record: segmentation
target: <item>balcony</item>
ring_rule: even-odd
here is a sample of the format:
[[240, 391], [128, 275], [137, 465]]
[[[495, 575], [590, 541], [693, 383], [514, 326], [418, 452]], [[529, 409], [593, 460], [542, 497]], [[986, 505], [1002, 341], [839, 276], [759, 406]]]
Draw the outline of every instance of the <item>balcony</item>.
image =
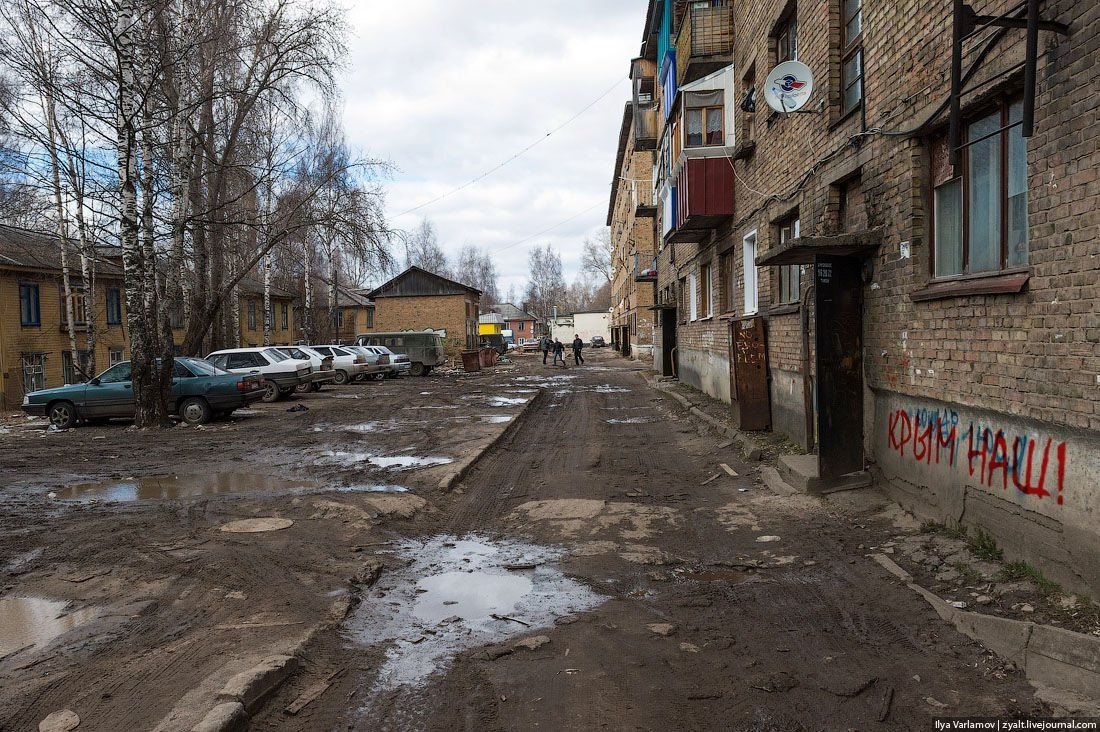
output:
[[655, 96], [656, 90], [656, 62], [646, 59], [641, 58], [633, 60], [631, 68], [632, 92], [635, 148], [639, 150], [648, 150], [655, 149], [659, 133], [657, 101]]
[[656, 217], [656, 208], [654, 202], [654, 194], [652, 186], [650, 182], [645, 180], [639, 181], [633, 179], [630, 183], [630, 190], [632, 203], [636, 217]]
[[634, 278], [635, 282], [657, 282], [657, 260], [655, 256], [650, 260], [643, 262], [639, 254], [634, 253]]
[[689, 3], [684, 11], [676, 41], [677, 86], [689, 83], [732, 63], [733, 35], [732, 7], [728, 0], [713, 1], [705, 3]]
[[728, 157], [696, 157], [685, 159], [676, 176], [674, 216], [674, 222], [666, 240], [673, 242], [701, 242], [716, 228], [734, 215], [734, 177], [731, 162]]

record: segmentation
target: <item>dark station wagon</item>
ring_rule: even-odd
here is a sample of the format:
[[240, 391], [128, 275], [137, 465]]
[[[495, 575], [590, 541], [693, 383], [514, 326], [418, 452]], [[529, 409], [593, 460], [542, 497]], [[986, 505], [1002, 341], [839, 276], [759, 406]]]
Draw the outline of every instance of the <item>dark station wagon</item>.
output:
[[[88, 382], [30, 392], [24, 396], [22, 410], [30, 416], [47, 416], [51, 424], [60, 429], [72, 428], [79, 421], [90, 422], [105, 421], [111, 418], [133, 418], [135, 411], [130, 361], [125, 361], [112, 366]], [[203, 424], [216, 416], [221, 417], [260, 399], [265, 392], [257, 378], [228, 373], [201, 359], [180, 357], [174, 359], [169, 405], [171, 411], [189, 424]]]

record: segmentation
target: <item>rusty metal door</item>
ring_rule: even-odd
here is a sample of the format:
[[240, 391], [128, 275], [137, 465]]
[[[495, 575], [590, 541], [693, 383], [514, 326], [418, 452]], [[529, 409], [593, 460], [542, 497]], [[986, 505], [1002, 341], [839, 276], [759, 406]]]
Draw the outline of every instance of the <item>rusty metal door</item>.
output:
[[819, 475], [824, 478], [836, 477], [864, 469], [863, 418], [863, 403], [862, 282], [860, 261], [854, 258], [818, 256], [814, 265], [816, 288], [816, 358], [818, 398], [817, 420], [819, 447]]
[[732, 415], [734, 424], [738, 429], [753, 431], [767, 430], [771, 429], [770, 398], [766, 351], [765, 323], [762, 316], [731, 320], [729, 341]]

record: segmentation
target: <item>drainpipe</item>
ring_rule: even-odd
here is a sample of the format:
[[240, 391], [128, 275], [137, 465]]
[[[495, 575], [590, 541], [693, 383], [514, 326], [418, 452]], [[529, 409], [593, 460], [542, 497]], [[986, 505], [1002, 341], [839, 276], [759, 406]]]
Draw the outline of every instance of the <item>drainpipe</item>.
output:
[[816, 285], [810, 285], [803, 293], [800, 305], [800, 315], [802, 335], [802, 357], [803, 391], [807, 448], [811, 453], [815, 451], [816, 447], [814, 396], [810, 358], [809, 327], [809, 314], [808, 307], [810, 302], [815, 300]]

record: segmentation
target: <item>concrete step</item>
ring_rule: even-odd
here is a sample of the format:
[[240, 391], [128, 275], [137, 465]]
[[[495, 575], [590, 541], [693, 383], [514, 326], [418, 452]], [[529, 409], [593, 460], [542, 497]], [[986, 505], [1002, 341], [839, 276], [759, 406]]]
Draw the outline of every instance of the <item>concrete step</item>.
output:
[[811, 454], [809, 455], [783, 455], [779, 457], [777, 468], [782, 480], [799, 492], [810, 494], [823, 494], [866, 487], [872, 485], [872, 479], [868, 471], [864, 470], [831, 479], [820, 478], [818, 456]]

